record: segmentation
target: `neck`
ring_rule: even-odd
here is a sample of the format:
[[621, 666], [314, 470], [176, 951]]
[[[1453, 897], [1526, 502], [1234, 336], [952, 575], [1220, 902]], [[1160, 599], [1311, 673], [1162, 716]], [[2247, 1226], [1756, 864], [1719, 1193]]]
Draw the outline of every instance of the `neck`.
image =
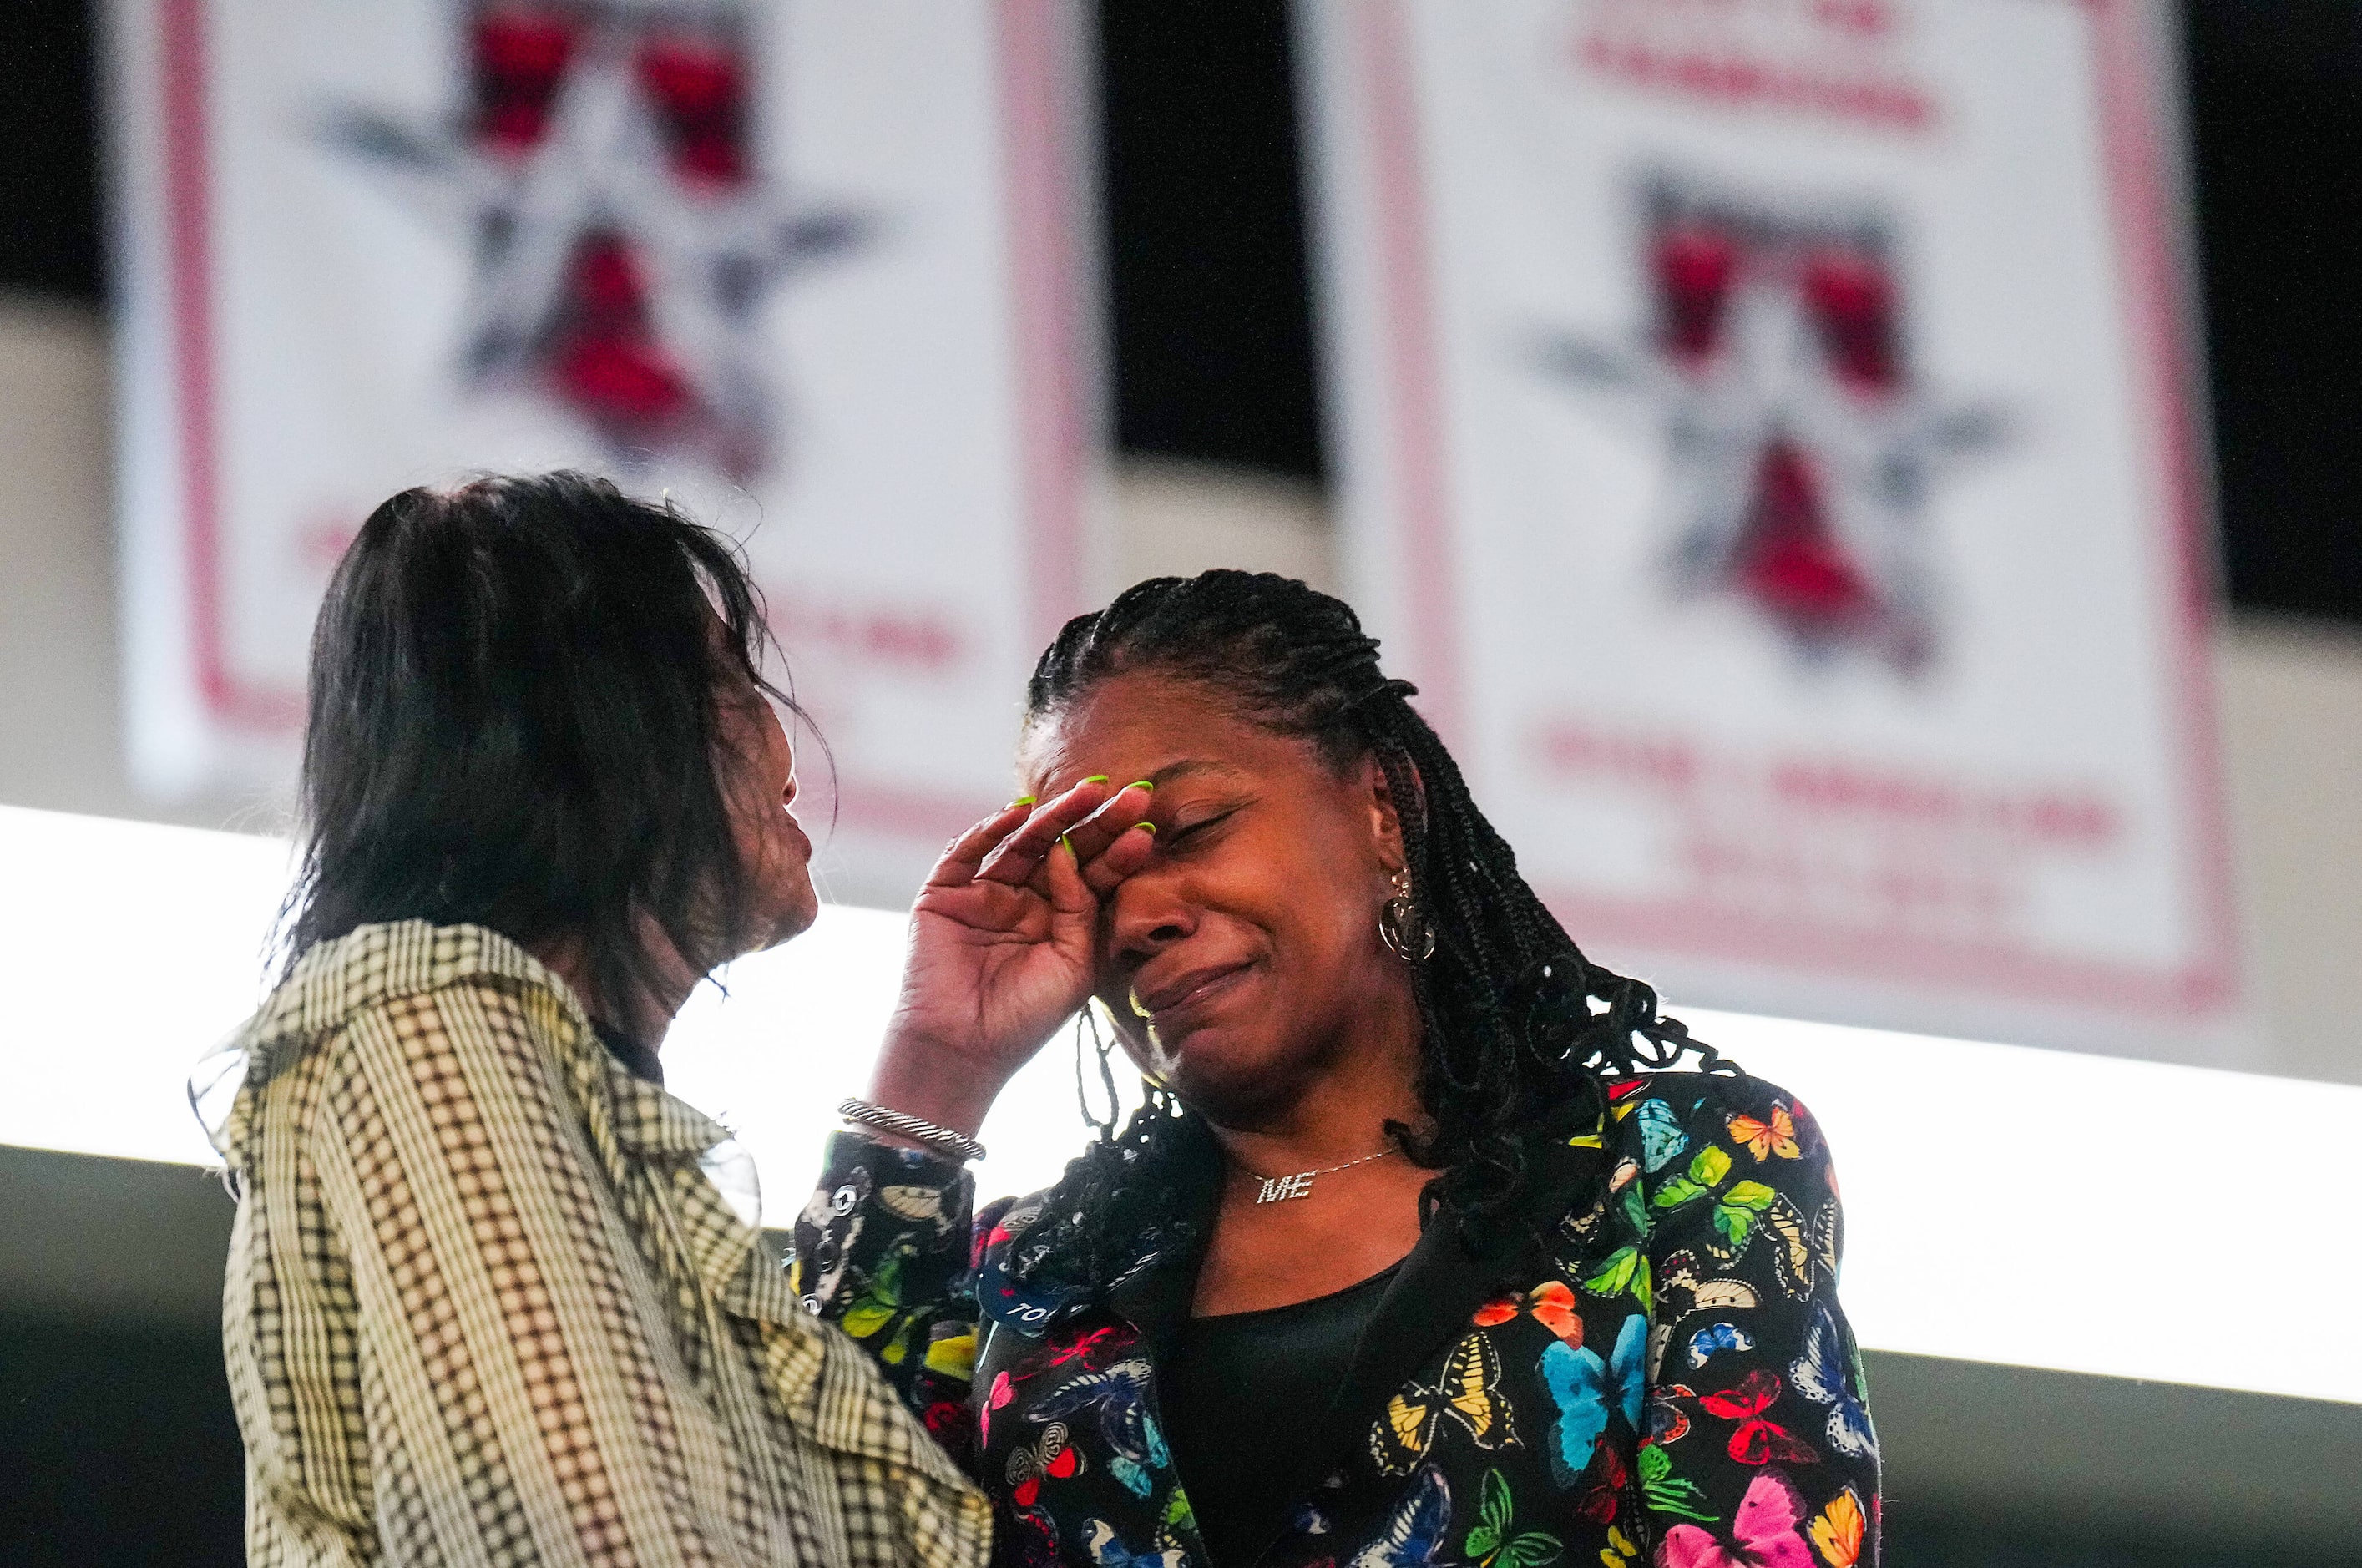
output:
[[656, 986], [641, 985], [625, 997], [602, 1001], [581, 943], [572, 935], [555, 939], [533, 948], [533, 955], [569, 986], [596, 1021], [624, 1032], [653, 1051], [660, 1050], [672, 1021], [701, 977], [694, 973], [671, 943], [657, 933], [648, 955], [655, 960]]
[[1312, 1075], [1285, 1102], [1259, 1107], [1253, 1115], [1228, 1118], [1209, 1110], [1207, 1121], [1233, 1170], [1271, 1176], [1330, 1166], [1380, 1152], [1390, 1146], [1384, 1128], [1390, 1120], [1420, 1131], [1428, 1117], [1417, 1095], [1421, 1034], [1416, 1006], [1406, 984], [1399, 998], [1381, 992], [1382, 1000], [1358, 1012], [1355, 1029], [1323, 1055], [1329, 1066]]

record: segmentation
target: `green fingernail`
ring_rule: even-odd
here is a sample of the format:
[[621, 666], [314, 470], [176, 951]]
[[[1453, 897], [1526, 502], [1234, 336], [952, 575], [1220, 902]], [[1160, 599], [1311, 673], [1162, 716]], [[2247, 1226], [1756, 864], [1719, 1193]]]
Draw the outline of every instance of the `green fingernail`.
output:
[[1080, 781], [1084, 783], [1101, 782], [1109, 782], [1109, 776], [1105, 775], [1087, 776]]
[[1057, 842], [1066, 849], [1070, 856], [1075, 856], [1076, 852], [1069, 837], [1062, 834]]
[[1149, 822], [1142, 822], [1133, 825], [1138, 829], [1153, 836], [1156, 832], [1155, 823]]
[[1140, 779], [1125, 787], [1129, 790], [1136, 789], [1145, 791], [1153, 791], [1154, 787], [1153, 781], [1149, 779]]
[[1036, 802], [1036, 797], [1030, 794], [1020, 796], [1004, 807], [1004, 811], [1012, 810], [1020, 806], [1031, 806]]

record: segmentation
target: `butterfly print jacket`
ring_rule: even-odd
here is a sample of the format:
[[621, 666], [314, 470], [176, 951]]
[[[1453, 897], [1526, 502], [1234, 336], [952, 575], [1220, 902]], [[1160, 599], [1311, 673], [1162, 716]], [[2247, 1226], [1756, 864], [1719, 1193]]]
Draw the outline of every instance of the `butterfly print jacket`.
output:
[[[1524, 1226], [1491, 1226], [1501, 1239], [1472, 1256], [1447, 1210], [1431, 1219], [1378, 1307], [1330, 1408], [1302, 1431], [1299, 1504], [1257, 1560], [1262, 1568], [1864, 1568], [1878, 1562], [1878, 1453], [1853, 1338], [1834, 1297], [1841, 1221], [1829, 1157], [1809, 1112], [1772, 1085], [1746, 1077], [1678, 1073], [1613, 1083], [1606, 1108], [1533, 1133], [1529, 1146]], [[1108, 1289], [1059, 1288], [1038, 1265], [1012, 1274], [1042, 1198], [994, 1205], [971, 1221], [970, 1176], [945, 1161], [847, 1132], [832, 1143], [823, 1180], [796, 1226], [792, 1284], [808, 1307], [870, 1350], [890, 1382], [994, 1500], [996, 1563], [1212, 1568], [1158, 1421], [1158, 1348], [1187, 1317], [1207, 1212], [1191, 1233], [1142, 1237], [1137, 1259]]]

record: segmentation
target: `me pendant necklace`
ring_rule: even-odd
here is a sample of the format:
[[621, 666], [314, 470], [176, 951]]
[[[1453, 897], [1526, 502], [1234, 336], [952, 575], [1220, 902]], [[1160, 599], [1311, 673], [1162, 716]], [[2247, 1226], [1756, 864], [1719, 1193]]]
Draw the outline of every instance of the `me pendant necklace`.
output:
[[1254, 1202], [1258, 1205], [1305, 1198], [1309, 1195], [1314, 1178], [1345, 1170], [1401, 1153], [1399, 1146], [1390, 1146], [1380, 1151], [1335, 1165], [1277, 1176], [1264, 1176], [1241, 1165], [1242, 1172], [1261, 1184]]

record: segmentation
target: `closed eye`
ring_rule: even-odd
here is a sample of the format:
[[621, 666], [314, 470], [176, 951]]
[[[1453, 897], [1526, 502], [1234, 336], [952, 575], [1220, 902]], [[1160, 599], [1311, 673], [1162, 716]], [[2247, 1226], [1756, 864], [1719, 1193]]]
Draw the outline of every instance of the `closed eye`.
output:
[[1221, 812], [1189, 824], [1175, 827], [1164, 842], [1168, 845], [1175, 845], [1227, 820], [1232, 813], [1229, 812]]

